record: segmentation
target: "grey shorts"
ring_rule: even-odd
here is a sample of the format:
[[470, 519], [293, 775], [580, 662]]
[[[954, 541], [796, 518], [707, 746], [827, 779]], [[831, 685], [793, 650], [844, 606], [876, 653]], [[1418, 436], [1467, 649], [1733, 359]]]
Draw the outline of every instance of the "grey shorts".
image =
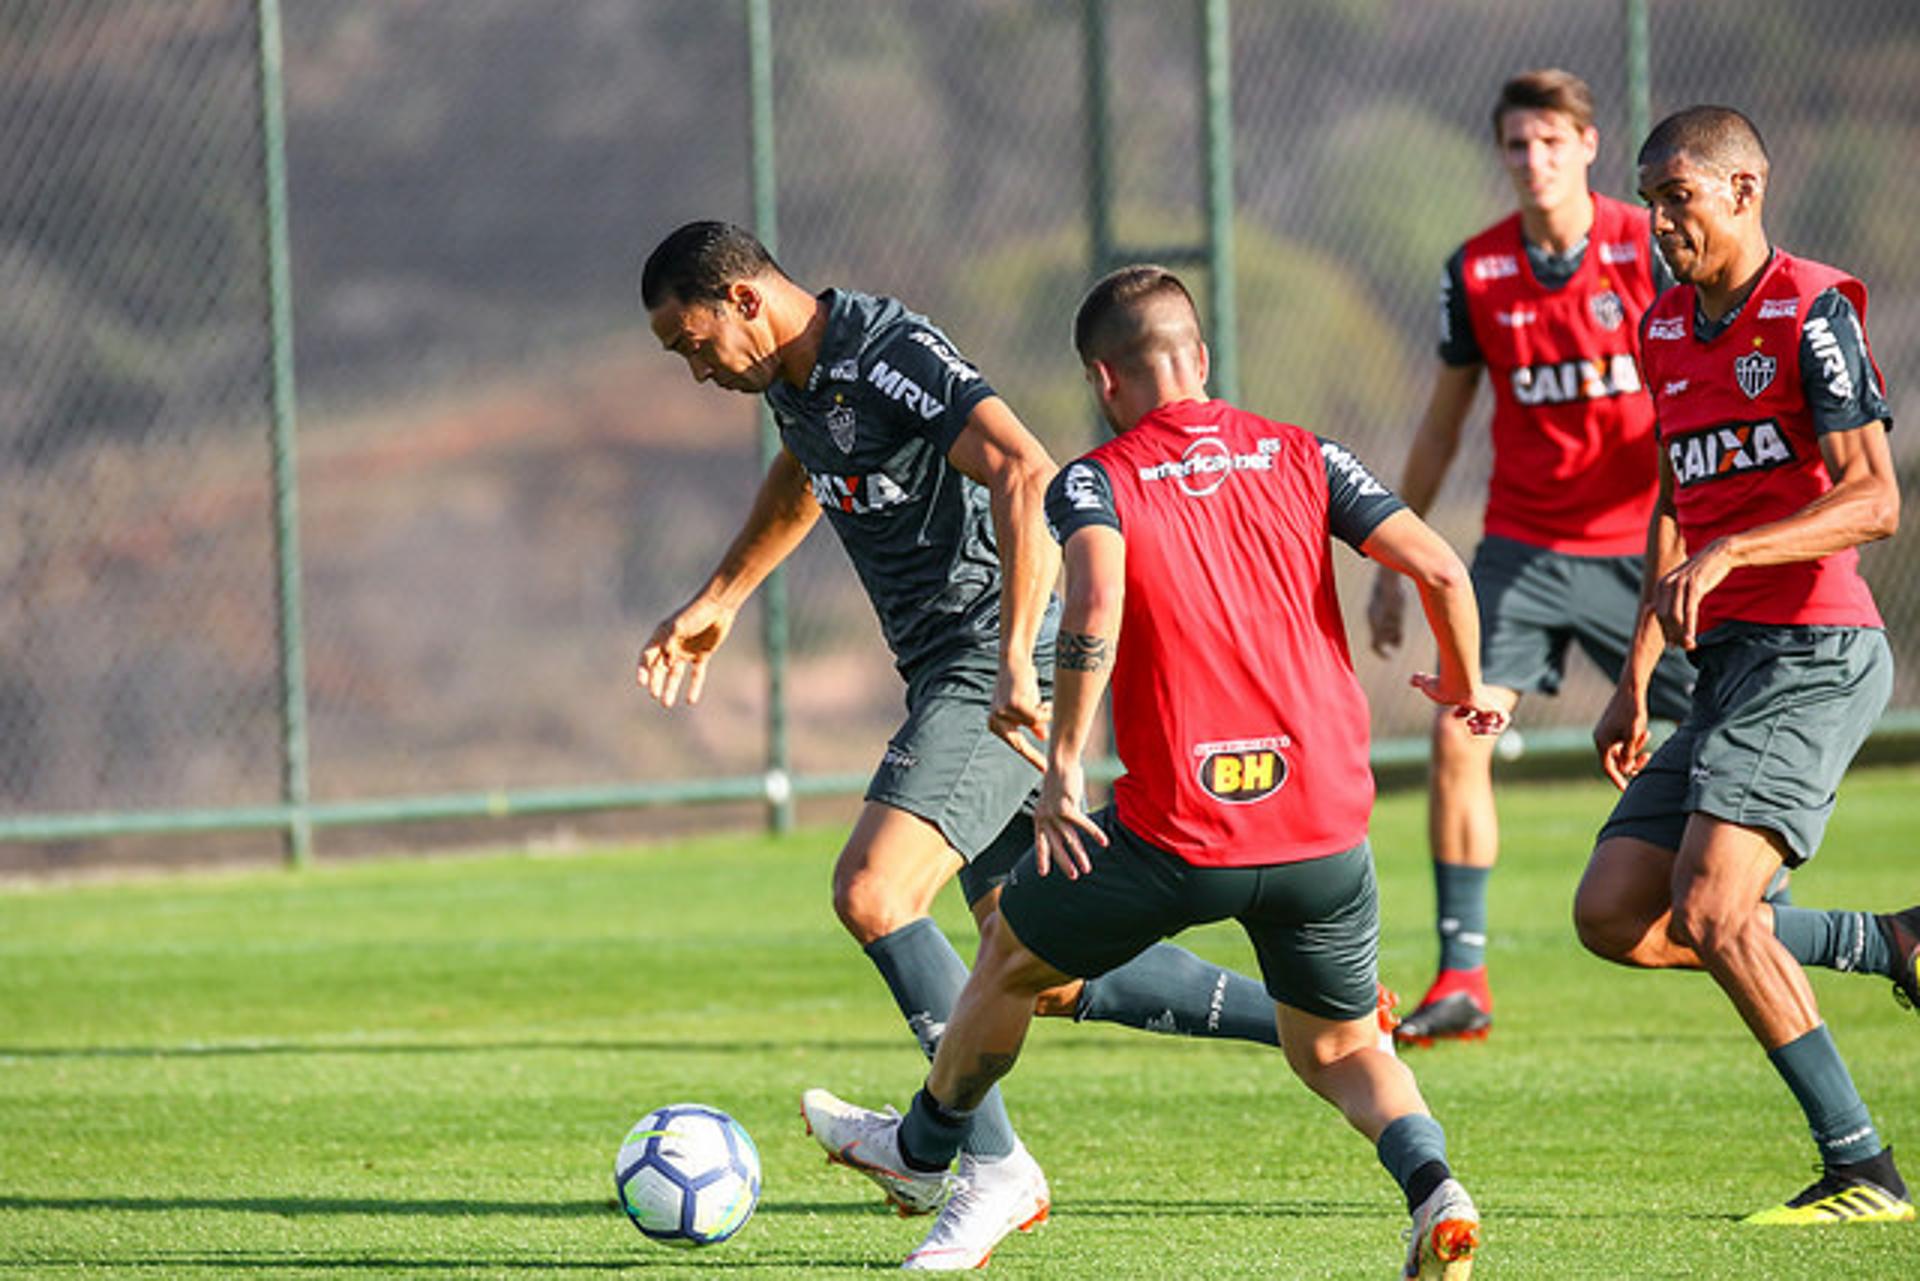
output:
[[1892, 661], [1885, 635], [1880, 629], [1835, 627], [1768, 627], [1732, 622], [1713, 629], [1694, 652], [1700, 673], [1692, 712], [1624, 791], [1598, 837], [1629, 836], [1668, 850], [1679, 850], [1689, 815], [1699, 812], [1734, 824], [1776, 832], [1788, 847], [1787, 866], [1799, 866], [1815, 854], [1833, 808], [1838, 782], [1891, 696]]
[[1004, 878], [1013, 861], [1031, 845], [1031, 805], [1041, 774], [987, 728], [995, 673], [973, 667], [954, 667], [910, 687], [908, 716], [891, 738], [864, 799], [897, 808], [932, 823], [967, 863], [959, 877], [970, 904]]
[[1108, 807], [1092, 816], [1109, 835], [1110, 845], [1089, 849], [1094, 870], [1073, 880], [1056, 870], [1042, 878], [1032, 852], [1023, 856], [1002, 888], [999, 913], [1021, 943], [1057, 970], [1079, 977], [1095, 977], [1124, 964], [1158, 941], [1191, 926], [1232, 918], [1241, 924], [1255, 948], [1267, 991], [1276, 1001], [1326, 1019], [1350, 1020], [1371, 1014], [1376, 1004], [1378, 909], [1372, 854], [1366, 842], [1334, 855], [1296, 862], [1234, 867], [1196, 866], [1154, 846], [1122, 826]]
[[[1555, 694], [1563, 681], [1569, 646], [1575, 642], [1610, 679], [1618, 681], [1636, 624], [1643, 562], [1639, 556], [1594, 557], [1555, 552], [1497, 536], [1488, 536], [1475, 552], [1470, 572], [1480, 611], [1482, 678], [1487, 684], [1519, 691]], [[1655, 670], [1648, 692], [1649, 711], [1662, 719], [1678, 720], [1687, 713], [1694, 674], [1682, 651], [1669, 648]]]

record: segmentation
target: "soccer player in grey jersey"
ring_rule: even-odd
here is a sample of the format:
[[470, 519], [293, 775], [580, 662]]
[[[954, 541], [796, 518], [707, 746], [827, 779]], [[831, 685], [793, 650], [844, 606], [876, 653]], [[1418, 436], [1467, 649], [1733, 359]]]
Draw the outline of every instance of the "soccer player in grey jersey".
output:
[[[767, 397], [783, 442], [738, 533], [694, 598], [658, 625], [640, 655], [638, 681], [662, 706], [698, 702], [709, 663], [748, 596], [826, 514], [873, 604], [907, 692], [907, 718], [891, 739], [833, 873], [833, 900], [839, 919], [872, 959], [929, 1057], [968, 971], [928, 913], [935, 893], [958, 873], [977, 920], [994, 911], [1000, 879], [1031, 842], [1030, 798], [1040, 775], [1012, 743], [1024, 732], [1045, 733], [1057, 607], [1051, 593], [1059, 561], [1041, 515], [1045, 490], [1056, 469], [1046, 451], [941, 331], [897, 302], [840, 289], [813, 294], [790, 279], [748, 231], [710, 220], [678, 228], [653, 251], [643, 271], [641, 297], [659, 341], [686, 361], [694, 380]], [[1277, 1043], [1273, 1008], [1260, 984], [1163, 943], [1111, 975], [1042, 994], [1039, 1012], [1176, 1032]], [[1043, 1175], [1016, 1139], [996, 1093], [983, 1110], [959, 1169], [977, 1195], [952, 1200], [935, 1229], [949, 1237], [991, 1236], [1045, 1216], [1049, 1196]], [[822, 1091], [808, 1092], [807, 1124], [825, 1141], [840, 1104]]]

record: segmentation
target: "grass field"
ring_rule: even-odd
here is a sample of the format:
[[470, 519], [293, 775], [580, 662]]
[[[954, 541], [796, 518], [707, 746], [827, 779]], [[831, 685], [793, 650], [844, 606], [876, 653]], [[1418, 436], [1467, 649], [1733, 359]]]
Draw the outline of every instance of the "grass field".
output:
[[[797, 1093], [816, 1082], [863, 1101], [904, 1103], [923, 1070], [875, 974], [831, 918], [826, 873], [839, 833], [816, 830], [779, 842], [748, 836], [566, 857], [504, 856], [0, 891], [0, 1275], [145, 1277], [446, 1277], [651, 1270], [665, 1276], [831, 1276], [893, 1268], [920, 1230], [885, 1213], [862, 1180], [825, 1165], [795, 1118]], [[1896, 1278], [1920, 1276], [1920, 1226], [1761, 1231], [1734, 1220], [1806, 1183], [1814, 1154], [1792, 1100], [1705, 977], [1617, 971], [1579, 953], [1568, 924], [1569, 895], [1610, 792], [1598, 783], [1510, 788], [1503, 796], [1506, 860], [1492, 884], [1498, 1027], [1488, 1043], [1419, 1052], [1413, 1061], [1488, 1222], [1480, 1277]], [[1007, 1090], [1017, 1123], [1054, 1181], [1055, 1221], [1002, 1247], [992, 1271], [1030, 1277], [1388, 1277], [1397, 1263], [1403, 1210], [1368, 1147], [1293, 1081], [1272, 1051], [1044, 1021]], [[760, 1212], [734, 1242], [694, 1254], [643, 1241], [613, 1208], [609, 1164], [627, 1125], [651, 1106], [688, 1098], [725, 1106], [756, 1135], [766, 1169]], [[1795, 887], [1802, 904], [1890, 907], [1920, 900], [1920, 770], [1862, 771], [1849, 780], [1823, 856]], [[1875, 1118], [1920, 1175], [1920, 1020], [1895, 1008], [1884, 980], [1818, 973], [1814, 984]], [[1387, 981], [1415, 995], [1433, 962], [1420, 797], [1385, 798], [1373, 832], [1382, 870]], [[1250, 953], [1230, 927], [1188, 936], [1206, 954], [1244, 966]], [[954, 892], [941, 916], [968, 955], [971, 929]]]

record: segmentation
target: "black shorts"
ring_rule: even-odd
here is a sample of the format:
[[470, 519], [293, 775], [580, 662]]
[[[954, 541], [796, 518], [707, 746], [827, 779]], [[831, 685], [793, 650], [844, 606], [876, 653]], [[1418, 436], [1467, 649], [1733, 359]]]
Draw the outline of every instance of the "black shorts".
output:
[[998, 911], [1022, 945], [1061, 972], [1091, 978], [1122, 965], [1158, 941], [1191, 926], [1232, 918], [1240, 922], [1256, 951], [1267, 990], [1277, 1002], [1323, 1018], [1346, 1021], [1372, 1014], [1376, 1003], [1378, 911], [1372, 856], [1366, 841], [1333, 855], [1293, 862], [1234, 867], [1196, 866], [1156, 847], [1122, 826], [1108, 807], [1093, 816], [1110, 838], [1106, 848], [1088, 843], [1093, 870], [1072, 880], [1057, 870], [1042, 878], [1031, 850], [1018, 861], [1003, 888]]
[[1787, 846], [1786, 865], [1798, 866], [1815, 855], [1833, 809], [1839, 780], [1890, 699], [1893, 661], [1884, 632], [1872, 628], [1772, 627], [1735, 623], [1714, 628], [1695, 651], [1701, 674], [1693, 711], [1629, 785], [1597, 837], [1626, 836], [1677, 852], [1690, 815], [1697, 812], [1737, 825], [1774, 831]]
[[[996, 670], [978, 663], [957, 663], [915, 681], [909, 688], [907, 718], [891, 737], [864, 799], [908, 812], [934, 825], [966, 863], [959, 876], [970, 905], [1003, 879], [1017, 857], [1032, 845], [1030, 812], [1041, 774], [987, 727]], [[1043, 694], [1050, 692], [1050, 682], [1043, 680]]]
[[[1639, 556], [1593, 557], [1559, 553], [1498, 536], [1487, 536], [1476, 550], [1470, 572], [1480, 611], [1482, 680], [1488, 685], [1524, 692], [1556, 693], [1563, 681], [1568, 650], [1574, 641], [1611, 680], [1619, 680], [1637, 619], [1643, 561]], [[1654, 716], [1677, 721], [1687, 714], [1694, 673], [1681, 650], [1669, 648], [1656, 668], [1648, 689], [1648, 707]]]

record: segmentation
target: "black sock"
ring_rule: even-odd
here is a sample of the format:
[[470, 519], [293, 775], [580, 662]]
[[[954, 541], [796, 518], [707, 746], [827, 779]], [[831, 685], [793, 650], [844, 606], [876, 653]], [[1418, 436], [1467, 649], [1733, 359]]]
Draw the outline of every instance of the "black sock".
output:
[[1907, 1200], [1908, 1190], [1893, 1161], [1891, 1148], [1885, 1148], [1872, 1157], [1856, 1162], [1827, 1166], [1827, 1172], [1847, 1177], [1865, 1179], [1885, 1189], [1899, 1199]]
[[1406, 1195], [1409, 1212], [1416, 1210], [1443, 1182], [1452, 1177], [1449, 1165], [1445, 1160], [1435, 1159], [1428, 1161], [1419, 1167], [1409, 1176], [1406, 1186]]
[[950, 1165], [962, 1146], [972, 1122], [973, 1114], [953, 1111], [944, 1107], [923, 1087], [914, 1097], [900, 1127], [898, 1142], [902, 1158], [910, 1168], [921, 1171], [944, 1170]]

